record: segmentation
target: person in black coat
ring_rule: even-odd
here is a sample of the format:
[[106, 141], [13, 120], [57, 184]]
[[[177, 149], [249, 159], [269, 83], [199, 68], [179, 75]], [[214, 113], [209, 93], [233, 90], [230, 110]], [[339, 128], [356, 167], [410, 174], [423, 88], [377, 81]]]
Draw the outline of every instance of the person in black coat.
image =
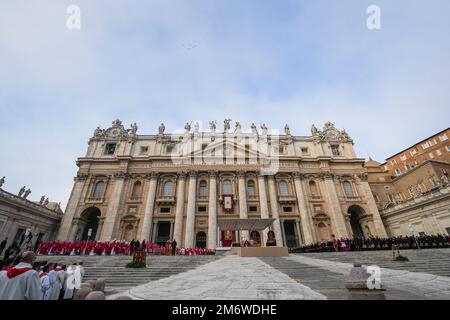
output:
[[8, 238], [5, 238], [0, 244], [0, 255], [1, 255], [3, 251], [6, 246]]
[[172, 255], [175, 255], [176, 251], [177, 243], [175, 239], [174, 238], [171, 244], [172, 251]]

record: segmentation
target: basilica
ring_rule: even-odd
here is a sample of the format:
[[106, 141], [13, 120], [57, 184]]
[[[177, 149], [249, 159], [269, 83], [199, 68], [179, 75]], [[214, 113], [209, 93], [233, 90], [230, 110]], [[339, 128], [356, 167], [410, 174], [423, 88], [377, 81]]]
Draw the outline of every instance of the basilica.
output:
[[78, 171], [57, 238], [63, 241], [88, 240], [138, 239], [163, 244], [169, 239], [175, 239], [180, 247], [228, 247], [246, 240], [257, 246], [266, 246], [269, 240], [278, 246], [296, 247], [336, 237], [371, 236], [387, 237], [386, 232], [368, 182], [363, 160], [355, 154], [352, 140], [345, 130], [340, 130], [328, 121], [321, 130], [312, 125], [310, 136], [293, 136], [287, 124], [282, 131], [268, 129], [265, 124], [244, 129], [239, 122], [233, 124], [226, 118], [220, 126], [212, 120], [204, 131], [200, 122], [186, 123], [183, 130], [168, 134], [163, 123], [156, 134], [146, 135], [137, 133], [137, 123], [126, 129], [120, 120], [115, 120], [108, 129], [97, 128], [91, 138], [85, 155], [77, 160]]

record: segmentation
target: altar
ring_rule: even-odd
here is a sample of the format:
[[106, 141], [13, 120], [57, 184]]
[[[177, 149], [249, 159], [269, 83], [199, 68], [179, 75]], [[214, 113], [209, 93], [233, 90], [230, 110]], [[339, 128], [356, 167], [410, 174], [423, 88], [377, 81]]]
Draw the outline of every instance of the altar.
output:
[[262, 231], [268, 229], [273, 223], [275, 219], [246, 219], [227, 219], [219, 220], [218, 223], [219, 234], [221, 235], [221, 243], [220, 247], [232, 247], [230, 253], [231, 254], [236, 254], [241, 257], [279, 257], [288, 256], [288, 247], [278, 246], [277, 245], [273, 231], [269, 231], [267, 235], [268, 237], [267, 242], [262, 244], [254, 245], [252, 241], [244, 240], [233, 242], [236, 238], [240, 239], [241, 231]]

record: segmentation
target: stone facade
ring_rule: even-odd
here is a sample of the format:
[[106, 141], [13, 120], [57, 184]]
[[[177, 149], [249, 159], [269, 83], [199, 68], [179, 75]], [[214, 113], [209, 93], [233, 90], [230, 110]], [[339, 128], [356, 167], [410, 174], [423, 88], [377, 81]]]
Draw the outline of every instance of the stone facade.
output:
[[368, 176], [368, 180], [378, 208], [389, 236], [393, 236], [417, 234], [423, 233], [428, 234], [450, 234], [450, 180], [449, 176], [450, 164], [449, 129], [446, 129], [416, 144], [389, 158], [382, 164], [372, 160], [368, 161], [365, 165]]
[[27, 194], [23, 194], [21, 189], [20, 196], [8, 192], [0, 188], [0, 241], [3, 241], [6, 237], [8, 238], [7, 247], [15, 241], [19, 240], [26, 230], [30, 229], [33, 235], [33, 244], [37, 241], [53, 240], [56, 237], [59, 225], [63, 214], [59, 204], [52, 202], [48, 202], [48, 199], [44, 200], [43, 197], [40, 202], [34, 202], [26, 199]]
[[[111, 127], [105, 130], [97, 128], [90, 140], [86, 155], [76, 161], [79, 168], [58, 235], [58, 240], [93, 239], [101, 240], [124, 239], [129, 240], [136, 239], [163, 243], [168, 239], [175, 238], [181, 247], [206, 246], [212, 248], [229, 245], [247, 239], [265, 246], [270, 230], [274, 233], [277, 244], [292, 247], [330, 239], [333, 234], [339, 237], [349, 237], [353, 234], [387, 236], [365, 174], [364, 161], [356, 156], [351, 139], [345, 131], [338, 130], [328, 121], [322, 131], [313, 126], [310, 136], [292, 136], [287, 125], [283, 134], [270, 132], [264, 124], [259, 131], [253, 123], [249, 132], [243, 132], [241, 125], [237, 122], [233, 131], [227, 118], [220, 133], [215, 122], [210, 122], [210, 131], [202, 132], [197, 122], [191, 131], [191, 124], [187, 123], [182, 133], [167, 134], [162, 123], [157, 135], [137, 135], [137, 124], [126, 130], [120, 120], [114, 121]], [[218, 221], [231, 218], [273, 218], [273, 224], [264, 231], [252, 230], [245, 231], [219, 230]]]

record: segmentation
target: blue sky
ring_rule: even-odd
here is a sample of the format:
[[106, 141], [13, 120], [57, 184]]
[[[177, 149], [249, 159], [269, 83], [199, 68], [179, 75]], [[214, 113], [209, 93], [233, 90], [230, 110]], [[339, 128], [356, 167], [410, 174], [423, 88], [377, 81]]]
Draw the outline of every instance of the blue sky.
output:
[[[294, 134], [308, 135], [312, 123], [319, 127], [329, 120], [347, 131], [354, 139], [359, 157], [371, 156], [380, 161], [421, 139], [448, 127], [450, 88], [450, 37], [449, 0], [420, 0], [343, 0], [219, 0], [112, 1], [102, 0], [41, 1], [2, 0], [0, 6], [0, 176], [7, 176], [6, 191], [17, 192], [23, 184], [34, 190], [29, 198], [38, 199], [45, 193], [53, 201], [67, 202], [77, 168], [74, 160], [85, 153], [88, 140], [97, 126], [108, 127], [113, 119], [120, 118], [126, 125], [137, 121], [141, 135], [155, 133], [160, 122], [164, 122], [168, 132], [181, 129], [185, 122], [193, 120], [209, 121], [230, 118], [248, 128], [251, 123], [266, 123], [270, 129], [282, 129], [287, 122]], [[366, 28], [366, 9], [371, 3], [381, 7], [382, 30], [372, 32]], [[66, 7], [73, 3], [81, 8], [81, 31], [71, 31], [66, 28]]]

